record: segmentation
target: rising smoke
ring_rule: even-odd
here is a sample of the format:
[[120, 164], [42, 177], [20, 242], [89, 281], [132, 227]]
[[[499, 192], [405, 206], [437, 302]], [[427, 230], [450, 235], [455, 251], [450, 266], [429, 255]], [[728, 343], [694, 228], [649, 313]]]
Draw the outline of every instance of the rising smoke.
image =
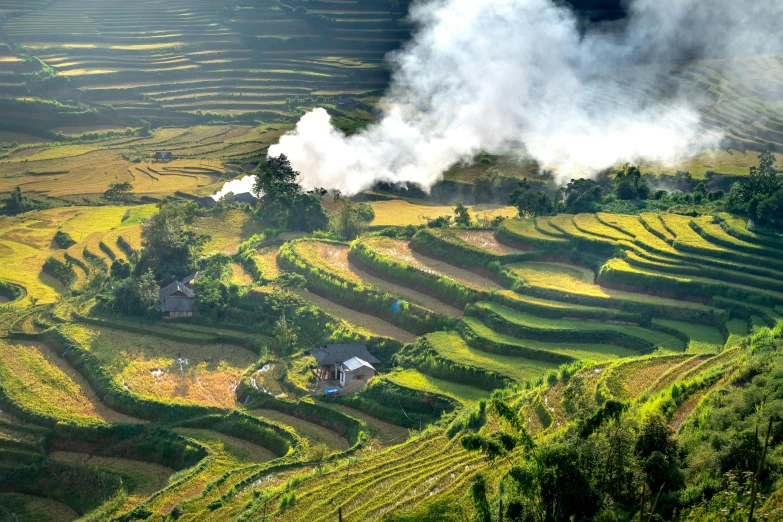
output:
[[[296, 169], [302, 172], [304, 186], [334, 188], [352, 195], [381, 181], [415, 183], [430, 188], [450, 166], [471, 159], [480, 151], [521, 150], [563, 177], [585, 176], [612, 165], [642, 159], [667, 163], [721, 137], [699, 126], [698, 99], [655, 79], [655, 75], [670, 69], [658, 64], [714, 56], [745, 55], [783, 50], [782, 34], [783, 2], [775, 0], [630, 0], [627, 18], [620, 24], [597, 25], [581, 31], [574, 11], [550, 0], [421, 0], [412, 4], [410, 18], [417, 29], [411, 42], [388, 58], [393, 73], [391, 87], [380, 105], [386, 108], [378, 122], [348, 137], [334, 127], [325, 109], [316, 109], [302, 117], [296, 128], [268, 150], [271, 156], [286, 154]], [[644, 87], [654, 84], [666, 87], [651, 89]]]

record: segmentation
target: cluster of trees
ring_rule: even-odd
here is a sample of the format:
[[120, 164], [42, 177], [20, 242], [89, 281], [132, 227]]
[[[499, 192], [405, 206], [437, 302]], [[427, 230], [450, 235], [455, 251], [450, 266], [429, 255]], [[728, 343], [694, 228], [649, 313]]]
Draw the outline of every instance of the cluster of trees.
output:
[[300, 184], [301, 174], [293, 169], [289, 160], [286, 156], [281, 154], [277, 157], [270, 157], [260, 164], [255, 173], [254, 192], [259, 199], [258, 216], [271, 227], [275, 228], [306, 231], [323, 230], [329, 227], [329, 219], [321, 204], [321, 197], [327, 192], [323, 190], [304, 191]]
[[[209, 262], [204, 263], [200, 260], [204, 245], [209, 240], [208, 236], [196, 233], [192, 222], [200, 210], [194, 202], [178, 203], [164, 202], [159, 207], [159, 212], [142, 222], [142, 250], [140, 255], [129, 262], [118, 259], [111, 264], [107, 280], [97, 273], [93, 278], [93, 284], [100, 295], [99, 299], [105, 310], [122, 315], [135, 316], [158, 317], [157, 304], [159, 285], [176, 279], [180, 279], [202, 267], [208, 276], [199, 284], [204, 284], [203, 300], [208, 311], [225, 309], [215, 296], [215, 292], [223, 296], [220, 290], [210, 286], [209, 279], [216, 277], [222, 282], [227, 280], [226, 275]], [[228, 266], [228, 259], [221, 259], [222, 263]]]
[[730, 191], [727, 207], [730, 211], [746, 216], [751, 220], [765, 227], [783, 228], [783, 185], [777, 175], [774, 155], [770, 152], [760, 153], [758, 166], [751, 167], [749, 175], [746, 179], [735, 184]]

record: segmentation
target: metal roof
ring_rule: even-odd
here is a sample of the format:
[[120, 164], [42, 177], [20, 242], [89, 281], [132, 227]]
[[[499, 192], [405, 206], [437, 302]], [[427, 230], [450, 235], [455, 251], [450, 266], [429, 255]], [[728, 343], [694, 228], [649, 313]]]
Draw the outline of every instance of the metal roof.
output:
[[343, 369], [350, 371], [354, 371], [358, 369], [363, 367], [367, 367], [373, 370], [376, 370], [371, 364], [358, 357], [353, 357], [343, 363]]
[[342, 363], [356, 357], [372, 364], [381, 363], [378, 359], [369, 352], [364, 344], [333, 344], [318, 348], [311, 351], [317, 362], [321, 366], [331, 365], [337, 363]]
[[179, 291], [186, 297], [191, 298], [195, 296], [195, 292], [190, 288], [186, 286], [183, 282], [178, 281], [174, 281], [160, 290], [160, 297], [162, 300], [174, 294]]

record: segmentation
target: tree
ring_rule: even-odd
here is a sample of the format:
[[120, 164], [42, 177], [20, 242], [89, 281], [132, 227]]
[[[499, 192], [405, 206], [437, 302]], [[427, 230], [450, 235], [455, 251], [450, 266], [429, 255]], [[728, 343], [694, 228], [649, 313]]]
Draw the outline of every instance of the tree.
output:
[[100, 297], [110, 312], [128, 316], [144, 316], [151, 318], [159, 317], [157, 306], [159, 288], [152, 271], [148, 270], [137, 278], [129, 278], [115, 282], [111, 287], [108, 295]]
[[643, 180], [642, 174], [638, 167], [626, 164], [621, 171], [618, 172], [615, 178], [615, 194], [618, 199], [623, 200], [637, 200], [635, 199], [645, 200], [649, 198], [651, 190], [649, 184]]
[[748, 209], [751, 217], [755, 217], [758, 203], [767, 198], [771, 196], [781, 188], [774, 165], [775, 159], [771, 152], [767, 151], [760, 154], [758, 166], [752, 166], [748, 177], [744, 179], [736, 189], [744, 202], [750, 205], [756, 199], [757, 204]]
[[511, 194], [509, 204], [517, 208], [521, 217], [533, 217], [552, 213], [554, 206], [550, 197], [541, 190], [530, 190], [530, 185], [528, 180], [524, 180], [519, 183], [520, 189]]
[[286, 321], [285, 313], [283, 312], [279, 320], [275, 324], [273, 331], [273, 335], [277, 341], [281, 355], [285, 356], [290, 355], [295, 352], [298, 345], [298, 336], [295, 328]]
[[596, 181], [589, 179], [576, 179], [569, 182], [565, 189], [565, 201], [567, 213], [595, 212], [597, 204], [601, 202], [602, 190], [600, 186]]
[[461, 225], [467, 227], [471, 225], [471, 217], [469, 212], [467, 208], [460, 202], [456, 202], [456, 206], [454, 210], [455, 215], [454, 222], [457, 225]]
[[109, 185], [109, 189], [104, 192], [104, 198], [110, 201], [117, 202], [122, 202], [127, 201], [133, 189], [131, 182], [124, 182], [122, 183], [114, 183]]
[[487, 487], [486, 480], [483, 475], [479, 473], [473, 479], [469, 490], [469, 494], [473, 504], [476, 515], [475, 522], [492, 522], [489, 503], [487, 497]]
[[142, 222], [142, 243], [143, 249], [140, 261], [136, 267], [136, 273], [142, 273], [151, 268], [158, 280], [167, 281], [174, 277], [178, 278], [183, 277], [195, 270], [197, 261], [209, 236], [198, 234], [191, 225], [198, 208], [194, 202], [184, 203], [162, 203], [159, 207], [159, 212]]
[[16, 186], [14, 190], [5, 202], [3, 212], [9, 214], [15, 214], [26, 210], [30, 210], [32, 206], [25, 196], [24, 196], [20, 186]]
[[262, 220], [277, 228], [286, 228], [296, 230], [310, 231], [328, 228], [329, 219], [322, 207], [320, 198], [317, 194], [303, 193], [299, 183], [300, 173], [293, 169], [287, 157], [281, 154], [280, 156], [267, 158], [258, 168], [255, 175], [254, 192], [260, 198], [258, 214]]
[[343, 206], [339, 213], [331, 219], [330, 226], [330, 232], [337, 237], [347, 240], [353, 240], [364, 232], [367, 228], [368, 223], [374, 218], [374, 211], [368, 203], [355, 204], [347, 200], [343, 200]]
[[115, 259], [112, 263], [110, 270], [110, 274], [112, 278], [117, 279], [125, 279], [131, 276], [131, 269], [129, 264], [125, 260], [121, 259]]
[[769, 197], [761, 201], [758, 205], [756, 213], [759, 223], [765, 226], [778, 227], [778, 228], [783, 227], [783, 190], [779, 190]]

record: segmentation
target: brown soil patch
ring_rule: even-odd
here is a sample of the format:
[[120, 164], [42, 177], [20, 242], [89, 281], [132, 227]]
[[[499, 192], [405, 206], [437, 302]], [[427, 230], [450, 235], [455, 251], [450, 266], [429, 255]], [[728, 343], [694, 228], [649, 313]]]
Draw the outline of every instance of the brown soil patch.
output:
[[493, 253], [501, 255], [513, 254], [523, 252], [521, 250], [499, 242], [492, 231], [468, 230], [453, 232], [457, 237], [470, 244]]

